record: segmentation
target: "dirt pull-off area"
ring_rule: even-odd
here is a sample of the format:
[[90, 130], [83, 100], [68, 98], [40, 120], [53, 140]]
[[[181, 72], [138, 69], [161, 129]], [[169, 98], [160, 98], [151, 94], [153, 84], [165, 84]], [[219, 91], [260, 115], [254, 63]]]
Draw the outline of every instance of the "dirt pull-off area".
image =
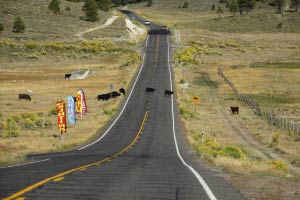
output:
[[300, 199], [300, 181], [286, 180], [276, 177], [268, 177], [264, 176], [262, 177], [258, 177], [250, 176], [252, 177], [238, 176], [233, 176], [226, 178], [231, 184], [237, 188], [239, 188], [240, 192], [244, 195], [246, 199], [251, 200], [258, 200], [256, 199], [265, 200], [293, 200]]

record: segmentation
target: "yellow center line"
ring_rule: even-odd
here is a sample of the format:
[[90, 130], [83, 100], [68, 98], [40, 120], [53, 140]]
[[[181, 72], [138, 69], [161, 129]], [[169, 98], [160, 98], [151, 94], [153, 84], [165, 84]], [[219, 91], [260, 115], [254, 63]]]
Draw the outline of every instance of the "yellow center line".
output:
[[[77, 171], [84, 170], [87, 168], [100, 165], [106, 162], [111, 160], [113, 158], [117, 157], [130, 149], [137, 141], [144, 127], [146, 121], [148, 117], [148, 112], [150, 111], [146, 111], [141, 125], [139, 130], [136, 136], [132, 142], [126, 147], [121, 151], [117, 153], [110, 157], [108, 157], [100, 161], [82, 166], [80, 167], [69, 170], [53, 176], [40, 181], [32, 185], [27, 187], [20, 191], [15, 193], [10, 196], [3, 199], [4, 200], [11, 200], [16, 198], [32, 190], [41, 186], [42, 185], [52, 181], [58, 180], [62, 178], [66, 175], [70, 174]], [[24, 198], [25, 199], [26, 198], [22, 197], [20, 198]]]
[[61, 177], [54, 179], [53, 182], [58, 182], [64, 179], [64, 177]]

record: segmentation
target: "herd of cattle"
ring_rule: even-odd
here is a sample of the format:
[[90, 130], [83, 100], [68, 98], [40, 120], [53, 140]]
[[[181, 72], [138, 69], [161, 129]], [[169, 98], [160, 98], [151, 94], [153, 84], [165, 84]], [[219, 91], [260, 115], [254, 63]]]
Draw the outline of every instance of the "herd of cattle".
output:
[[121, 96], [121, 92], [124, 96], [125, 94], [125, 90], [124, 88], [120, 88], [119, 91], [120, 92], [114, 91], [109, 93], [101, 94], [97, 96], [98, 101], [103, 100], [101, 101], [106, 101], [112, 98], [117, 98], [115, 97]]
[[[153, 88], [147, 87], [145, 91], [145, 93], [152, 93], [156, 90]], [[169, 90], [165, 90], [165, 96], [169, 96], [173, 95], [173, 91]]]
[[[118, 97], [122, 95], [121, 94], [125, 95], [125, 89], [120, 87], [119, 92], [115, 91], [103, 94], [98, 95], [97, 97], [98, 101], [103, 100], [101, 101], [106, 101], [112, 98], [113, 99]], [[21, 100], [23, 99], [27, 101], [31, 101], [31, 95], [29, 94], [19, 94], [19, 100]], [[239, 114], [239, 107], [230, 107], [232, 114]], [[145, 93], [151, 93], [155, 92], [155, 89], [150, 87], [146, 87]], [[174, 94], [173, 91], [169, 90], [165, 90], [165, 96], [170, 96]], [[70, 79], [71, 75], [72, 74], [65, 74], [65, 79]], [[76, 99], [74, 96], [74, 100], [76, 101]]]

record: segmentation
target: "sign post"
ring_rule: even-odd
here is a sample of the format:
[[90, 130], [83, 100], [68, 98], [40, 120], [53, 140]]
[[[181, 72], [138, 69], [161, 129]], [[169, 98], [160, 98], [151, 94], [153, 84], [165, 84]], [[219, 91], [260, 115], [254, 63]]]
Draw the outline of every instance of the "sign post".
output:
[[110, 91], [113, 91], [114, 89], [114, 85], [112, 83], [108, 85], [110, 86], [109, 87]]
[[194, 103], [195, 113], [196, 111], [196, 104], [198, 104], [200, 100], [201, 99], [197, 96], [194, 96], [192, 100]]

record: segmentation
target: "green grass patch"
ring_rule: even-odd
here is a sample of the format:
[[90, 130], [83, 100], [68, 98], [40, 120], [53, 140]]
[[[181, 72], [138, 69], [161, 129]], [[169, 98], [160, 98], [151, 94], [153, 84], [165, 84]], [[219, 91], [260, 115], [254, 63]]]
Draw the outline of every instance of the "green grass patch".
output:
[[278, 63], [274, 62], [270, 63], [271, 62], [267, 63], [256, 63], [249, 66], [252, 68], [272, 68], [279, 69], [277, 68], [290, 69], [300, 69], [300, 59], [299, 61], [291, 62], [276, 62]]
[[265, 105], [270, 105], [287, 104], [291, 104], [300, 103], [300, 99], [289, 97], [281, 95], [276, 96], [272, 96], [269, 94], [260, 93], [258, 94], [250, 94], [250, 96], [254, 98], [257, 102], [261, 102], [259, 103]]
[[180, 109], [180, 113], [183, 117], [183, 118], [187, 120], [195, 117], [194, 113], [189, 110], [189, 109], [185, 107], [181, 107]]

